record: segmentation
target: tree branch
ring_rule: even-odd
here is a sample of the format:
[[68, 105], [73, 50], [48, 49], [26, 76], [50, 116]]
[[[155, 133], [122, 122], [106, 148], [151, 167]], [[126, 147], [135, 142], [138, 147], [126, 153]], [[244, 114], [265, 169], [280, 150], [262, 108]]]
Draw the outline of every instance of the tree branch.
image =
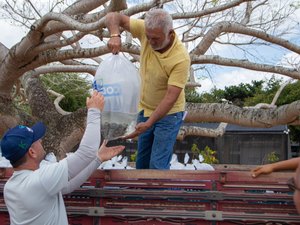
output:
[[47, 90], [47, 92], [57, 97], [54, 101], [54, 103], [55, 107], [59, 114], [60, 113], [62, 115], [68, 115], [72, 113], [70, 112], [68, 112], [62, 109], [59, 104], [61, 100], [62, 100], [66, 97], [65, 96], [56, 92], [52, 90]]
[[231, 2], [223, 4], [219, 6], [214, 7], [200, 11], [193, 12], [177, 13], [172, 14], [172, 18], [175, 19], [184, 19], [191, 18], [202, 17], [206, 15], [209, 15], [214, 13], [221, 12], [228, 9], [232, 8], [246, 2], [250, 2], [254, 0], [236, 0]]
[[204, 128], [196, 126], [189, 126], [185, 125], [181, 127], [177, 136], [177, 140], [182, 141], [183, 141], [185, 137], [190, 136], [199, 136], [212, 137], [216, 137], [223, 136], [223, 133], [224, 135], [227, 124], [228, 123], [220, 123], [217, 129], [212, 129]]
[[297, 69], [289, 68], [285, 68], [281, 66], [276, 66], [264, 64], [253, 63], [247, 60], [230, 59], [217, 56], [202, 55], [200, 56], [191, 55], [191, 63], [194, 64], [208, 64], [206, 63], [221, 65], [226, 66], [243, 68], [257, 71], [273, 73], [284, 75], [296, 79], [300, 79], [300, 73]]
[[243, 126], [256, 127], [270, 127], [278, 125], [294, 124], [299, 122], [300, 108], [300, 101], [295, 101], [295, 102], [275, 108], [266, 109], [252, 108], [241, 108], [234, 105], [223, 103], [186, 103], [186, 110], [189, 112], [185, 120], [187, 122], [222, 122], [234, 124], [238, 124]]
[[224, 22], [220, 22], [210, 29], [197, 46], [191, 53], [191, 54], [200, 55], [204, 55], [205, 53], [217, 37], [222, 33], [233, 33], [242, 34], [250, 36], [259, 38], [266, 41], [283, 47], [298, 54], [300, 54], [300, 47], [284, 39], [268, 34], [265, 32], [249, 28], [237, 23]]

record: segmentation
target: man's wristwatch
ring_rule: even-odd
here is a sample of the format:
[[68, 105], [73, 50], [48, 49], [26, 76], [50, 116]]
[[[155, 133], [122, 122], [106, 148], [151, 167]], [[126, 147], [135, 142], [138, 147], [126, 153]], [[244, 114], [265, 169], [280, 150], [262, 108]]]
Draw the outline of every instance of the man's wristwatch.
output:
[[121, 38], [121, 35], [119, 34], [111, 34], [110, 37], [112, 38], [113, 37], [117, 37]]

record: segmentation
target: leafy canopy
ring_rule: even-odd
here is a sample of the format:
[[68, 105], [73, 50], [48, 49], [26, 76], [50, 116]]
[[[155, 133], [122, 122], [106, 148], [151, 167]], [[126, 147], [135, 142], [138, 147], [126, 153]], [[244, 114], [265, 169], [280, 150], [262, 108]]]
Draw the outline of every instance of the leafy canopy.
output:
[[[72, 112], [76, 110], [85, 106], [86, 97], [90, 95], [89, 91], [92, 87], [92, 83], [91, 79], [87, 76], [82, 75], [75, 73], [53, 73], [49, 74], [46, 74], [40, 77], [43, 83], [47, 90], [52, 90], [56, 92], [65, 96], [65, 97], [60, 103], [60, 107], [66, 111]], [[51, 95], [50, 94], [50, 98], [54, 101], [56, 97]]]

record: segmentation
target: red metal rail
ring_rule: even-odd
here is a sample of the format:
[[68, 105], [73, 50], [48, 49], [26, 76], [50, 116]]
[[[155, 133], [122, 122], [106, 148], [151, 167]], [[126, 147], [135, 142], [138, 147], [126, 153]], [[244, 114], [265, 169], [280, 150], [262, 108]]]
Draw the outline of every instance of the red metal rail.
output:
[[[96, 225], [100, 224], [111, 225], [127, 224], [142, 225], [160, 225], [175, 224], [200, 225], [255, 224], [300, 224], [300, 217], [297, 213], [293, 201], [292, 194], [285, 183], [294, 173], [275, 173], [253, 179], [248, 171], [240, 171], [227, 169], [219, 169], [215, 171], [183, 171], [135, 170], [97, 170], [81, 188], [64, 197], [67, 209], [70, 225]], [[9, 225], [8, 215], [1, 194], [0, 209], [0, 224]], [[3, 185], [11, 175], [11, 169], [1, 168], [0, 173], [1, 178], [0, 189], [3, 190]]]

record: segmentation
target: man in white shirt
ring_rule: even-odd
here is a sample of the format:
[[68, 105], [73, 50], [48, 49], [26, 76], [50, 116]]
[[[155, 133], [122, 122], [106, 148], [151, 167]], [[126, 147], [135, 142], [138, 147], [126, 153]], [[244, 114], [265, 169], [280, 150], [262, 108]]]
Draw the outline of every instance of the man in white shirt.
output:
[[13, 167], [14, 172], [7, 182], [4, 187], [4, 199], [9, 212], [11, 225], [68, 225], [68, 221], [65, 207], [62, 195], [73, 191], [86, 181], [89, 176], [99, 167], [100, 163], [110, 159], [120, 153], [125, 148], [122, 146], [106, 147], [106, 142], [105, 140], [99, 149], [101, 139], [100, 132], [100, 115], [104, 105], [104, 98], [100, 93], [95, 91], [90, 98], [87, 98], [86, 103], [88, 110], [86, 129], [78, 149], [75, 153], [70, 155], [57, 163], [53, 163], [40, 167], [40, 163], [44, 158], [46, 154], [42, 145], [41, 138], [45, 135], [46, 129], [45, 125], [41, 121], [30, 127], [20, 125], [8, 130], [4, 135], [1, 141], [1, 147], [2, 155], [9, 160]]

